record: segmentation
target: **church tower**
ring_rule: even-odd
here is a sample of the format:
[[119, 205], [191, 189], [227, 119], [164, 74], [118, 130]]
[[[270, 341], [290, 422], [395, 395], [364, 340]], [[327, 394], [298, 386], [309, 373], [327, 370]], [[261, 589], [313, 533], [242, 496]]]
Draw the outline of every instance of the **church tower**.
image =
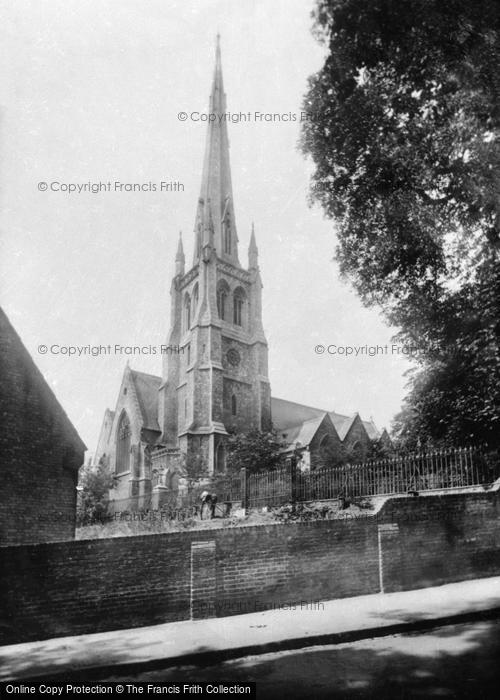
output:
[[194, 254], [192, 268], [186, 271], [182, 239], [180, 239], [175, 263], [175, 274], [171, 287], [171, 326], [167, 341], [170, 350], [164, 355], [163, 379], [159, 392], [159, 421], [164, 452], [179, 450], [188, 455], [203, 454], [211, 473], [225, 471], [225, 440], [229, 432], [243, 432], [254, 428], [266, 430], [271, 428], [271, 401], [268, 374], [268, 350], [263, 328], [261, 299], [262, 285], [258, 264], [258, 253], [253, 224], [248, 255], [248, 270], [242, 267], [239, 260], [238, 241], [231, 178], [227, 124], [223, 116], [226, 111], [226, 96], [224, 92], [219, 37], [217, 39], [215, 67], [210, 98], [209, 113], [218, 117], [208, 124], [200, 194], [197, 205], [194, 230]]

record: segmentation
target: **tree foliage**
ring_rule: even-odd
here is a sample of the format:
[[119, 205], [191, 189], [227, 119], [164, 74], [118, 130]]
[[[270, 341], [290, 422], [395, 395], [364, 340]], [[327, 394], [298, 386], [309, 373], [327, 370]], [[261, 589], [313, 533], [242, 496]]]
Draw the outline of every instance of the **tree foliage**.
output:
[[406, 399], [402, 412], [396, 416], [393, 428], [400, 445], [415, 448], [422, 446], [430, 447], [442, 444], [488, 443], [492, 446], [500, 445], [500, 426], [499, 422], [500, 400], [499, 344], [500, 326], [500, 273], [497, 267], [491, 270], [481, 269], [476, 280], [454, 295], [462, 304], [461, 313], [449, 314], [448, 327], [444, 329], [443, 336], [449, 343], [444, 352], [431, 352], [421, 363], [422, 367], [410, 374], [410, 392]]
[[249, 473], [271, 470], [284, 464], [283, 448], [285, 444], [283, 440], [280, 440], [276, 431], [262, 431], [255, 429], [245, 433], [236, 433], [229, 436], [226, 443], [226, 465], [228, 473], [234, 473], [245, 467]]
[[105, 521], [108, 514], [109, 492], [116, 484], [117, 480], [114, 474], [110, 473], [106, 458], [100, 460], [97, 466], [89, 464], [85, 465], [81, 468], [79, 480], [79, 497], [77, 513], [77, 526], [93, 524]]
[[346, 465], [352, 465], [388, 457], [392, 454], [392, 449], [385, 445], [382, 440], [378, 439], [371, 442], [369, 449], [360, 449], [358, 445], [344, 444], [336, 445], [331, 443], [321, 447], [314, 456], [314, 468], [333, 467], [338, 467]]
[[401, 441], [463, 442], [500, 439], [499, 247], [500, 241], [500, 100], [500, 14], [497, 0], [319, 0], [315, 14], [315, 31], [328, 50], [323, 68], [311, 78], [304, 106], [309, 116], [302, 133], [302, 149], [315, 163], [311, 195], [337, 223], [338, 241], [337, 255], [342, 274], [350, 279], [365, 304], [381, 306], [390, 322], [400, 327], [399, 342], [419, 348], [417, 369], [410, 376], [410, 392], [403, 411], [396, 421], [396, 432]]
[[179, 468], [179, 474], [185, 478], [189, 492], [209, 479], [208, 463], [205, 455], [201, 449], [194, 449], [186, 453], [182, 453]]

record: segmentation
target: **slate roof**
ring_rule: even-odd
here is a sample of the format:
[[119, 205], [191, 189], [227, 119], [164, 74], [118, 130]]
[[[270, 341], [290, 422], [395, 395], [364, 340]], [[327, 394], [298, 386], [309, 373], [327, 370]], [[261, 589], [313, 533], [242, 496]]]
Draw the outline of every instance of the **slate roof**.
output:
[[370, 439], [375, 440], [381, 437], [382, 433], [382, 432], [378, 430], [378, 429], [372, 419], [369, 421], [362, 421], [364, 425]]
[[[4, 384], [1, 396], [2, 409], [8, 417], [16, 410], [9, 394], [11, 383], [11, 373], [12, 365], [19, 373], [19, 380], [29, 383], [30, 388], [40, 405], [40, 410], [51, 414], [59, 423], [59, 428], [64, 431], [64, 435], [78, 451], [83, 452], [87, 449], [80, 436], [52, 389], [35, 363], [4, 311], [0, 307], [0, 332], [2, 336], [2, 351], [0, 355], [0, 367]], [[17, 440], [21, 439], [20, 434], [13, 437]]]
[[272, 397], [271, 400], [271, 411], [273, 423], [276, 429], [280, 432], [284, 432], [288, 429], [299, 425], [307, 421], [324, 416], [324, 414], [328, 412], [324, 409], [315, 408], [294, 402]]
[[319, 415], [320, 416], [291, 427], [286, 430], [286, 443], [291, 444], [299, 443], [303, 446], [306, 446], [311, 442], [326, 414]]
[[[344, 440], [358, 413], [348, 416], [323, 409], [317, 408], [278, 398], [272, 397], [271, 401], [272, 421], [278, 433], [287, 433], [287, 442], [292, 443], [300, 442], [304, 446], [308, 445], [311, 441], [325, 415], [329, 415], [341, 440]], [[158, 422], [158, 391], [162, 381], [161, 377], [136, 371], [130, 370], [144, 422], [143, 429], [147, 431], [161, 432]], [[372, 421], [362, 421], [370, 439], [377, 439], [381, 435]], [[150, 435], [152, 443], [154, 436]]]
[[148, 374], [141, 372], [130, 370], [130, 372], [134, 385], [144, 423], [142, 429], [160, 432], [160, 427], [158, 421], [158, 391], [163, 379], [157, 376]]
[[[271, 401], [272, 420], [275, 427], [279, 433], [286, 433], [288, 443], [300, 442], [304, 445], [309, 444], [326, 413], [328, 413], [341, 440], [345, 439], [358, 413], [349, 416], [333, 412], [273, 397]], [[373, 421], [362, 421], [370, 439], [375, 440], [381, 436]], [[317, 427], [311, 435], [313, 426]]]
[[350, 416], [342, 416], [338, 415], [338, 420], [334, 422], [337, 432], [341, 441], [345, 439], [358, 414], [356, 413]]
[[104, 422], [109, 416], [108, 425], [108, 433], [106, 436], [106, 441], [109, 441], [109, 439], [115, 415], [115, 411], [112, 410], [108, 408], [105, 411]]

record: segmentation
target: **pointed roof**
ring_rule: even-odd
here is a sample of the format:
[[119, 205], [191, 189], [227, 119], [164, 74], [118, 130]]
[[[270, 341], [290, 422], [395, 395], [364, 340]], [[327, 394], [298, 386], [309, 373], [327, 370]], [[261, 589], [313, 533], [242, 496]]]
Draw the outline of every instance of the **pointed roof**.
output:
[[99, 463], [99, 461], [104, 454], [108, 452], [109, 448], [108, 446], [110, 441], [111, 433], [116, 412], [106, 407], [95, 452], [93, 456], [92, 463], [96, 467]]
[[355, 413], [348, 417], [344, 417], [337, 414], [335, 417], [337, 422], [336, 426], [332, 415], [332, 420], [333, 421], [340, 439], [343, 441], [346, 437], [351, 428], [359, 414]]
[[273, 397], [271, 399], [271, 412], [273, 423], [279, 432], [284, 431], [288, 428], [294, 427], [306, 421], [314, 419], [324, 415], [328, 411]]
[[[221, 61], [220, 38], [217, 34], [215, 66], [210, 97], [209, 112], [214, 118], [208, 122], [202, 178], [195, 230], [198, 239], [195, 246], [195, 264], [204, 244], [210, 243], [215, 246], [219, 257], [227, 257], [238, 265], [237, 240], [233, 201], [226, 113], [226, 97], [224, 90]], [[232, 242], [231, 253], [224, 253], [223, 244], [223, 225], [231, 231]], [[213, 243], [208, 239], [213, 231]]]
[[[296, 442], [297, 437], [303, 429], [301, 443], [307, 444], [303, 439], [317, 422], [322, 420], [325, 414], [328, 414], [341, 440], [344, 440], [357, 417], [358, 413], [349, 416], [326, 410], [309, 406], [287, 400], [271, 397], [271, 411], [273, 423], [278, 432], [287, 434], [287, 439]], [[373, 422], [360, 419], [371, 441], [377, 438], [381, 435]]]
[[258, 250], [256, 242], [255, 233], [254, 222], [252, 222], [251, 230], [251, 234], [248, 252], [249, 262], [249, 267], [254, 268], [258, 267]]
[[182, 231], [180, 231], [179, 234], [178, 246], [175, 260], [184, 263], [185, 258], [184, 254], [182, 238]]
[[[16, 382], [25, 388], [26, 397], [29, 394], [34, 416], [35, 409], [48, 420], [53, 421], [55, 435], [59, 436], [52, 446], [53, 450], [54, 465], [57, 465], [58, 454], [57, 450], [66, 443], [70, 443], [83, 458], [83, 452], [87, 449], [76, 429], [52, 389], [41, 372], [2, 308], [0, 308], [0, 334], [2, 338], [2, 351], [0, 355], [0, 368], [2, 375], [2, 391], [0, 395], [0, 415], [8, 420], [14, 431], [8, 436], [13, 444], [21, 445], [27, 418], [25, 414], [28, 410], [15, 398], [21, 395], [15, 386]], [[7, 432], [2, 437], [7, 438]]]
[[179, 238], [177, 251], [175, 259], [175, 273], [176, 277], [179, 276], [183, 276], [185, 271], [185, 257], [183, 248], [182, 237], [182, 232], [179, 233]]
[[323, 421], [328, 414], [324, 412], [324, 414], [306, 421], [295, 426], [292, 426], [285, 431], [286, 437], [286, 441], [289, 445], [299, 443], [303, 446], [309, 445]]
[[257, 248], [255, 236], [255, 226], [253, 221], [252, 220], [251, 229], [251, 234], [249, 248], [251, 250], [257, 252]]
[[372, 418], [368, 421], [362, 421], [364, 426], [367, 431], [369, 438], [373, 440], [379, 439], [382, 435], [385, 429], [382, 429], [382, 431], [379, 431], [374, 422]]
[[363, 420], [357, 412], [349, 416], [344, 415], [334, 412], [330, 412], [329, 414], [341, 440], [344, 440], [355, 421], [358, 416], [368, 435], [371, 440], [375, 440], [379, 438], [380, 434], [373, 420], [367, 421]]
[[142, 416], [143, 420], [143, 429], [160, 432], [158, 420], [158, 391], [162, 381], [161, 377], [140, 372], [134, 370], [130, 370], [130, 375], [133, 382]]

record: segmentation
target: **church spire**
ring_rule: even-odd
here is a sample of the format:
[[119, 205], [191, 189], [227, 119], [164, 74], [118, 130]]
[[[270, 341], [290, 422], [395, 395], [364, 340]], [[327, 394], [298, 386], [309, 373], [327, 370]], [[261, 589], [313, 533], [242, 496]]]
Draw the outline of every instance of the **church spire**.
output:
[[229, 153], [229, 142], [227, 130], [226, 96], [224, 91], [221, 60], [220, 37], [218, 33], [216, 44], [215, 66], [210, 97], [207, 133], [200, 194], [195, 227], [195, 265], [199, 260], [203, 250], [208, 246], [214, 246], [218, 257], [229, 261], [239, 266], [232, 188]]
[[249, 269], [253, 269], [258, 268], [258, 249], [256, 243], [254, 224], [252, 221], [251, 235], [249, 247], [248, 251], [248, 255]]
[[176, 276], [180, 275], [180, 276], [184, 275], [185, 267], [185, 257], [183, 248], [182, 237], [182, 231], [179, 234], [179, 239], [177, 251], [175, 261], [176, 265], [175, 266], [175, 272]]

